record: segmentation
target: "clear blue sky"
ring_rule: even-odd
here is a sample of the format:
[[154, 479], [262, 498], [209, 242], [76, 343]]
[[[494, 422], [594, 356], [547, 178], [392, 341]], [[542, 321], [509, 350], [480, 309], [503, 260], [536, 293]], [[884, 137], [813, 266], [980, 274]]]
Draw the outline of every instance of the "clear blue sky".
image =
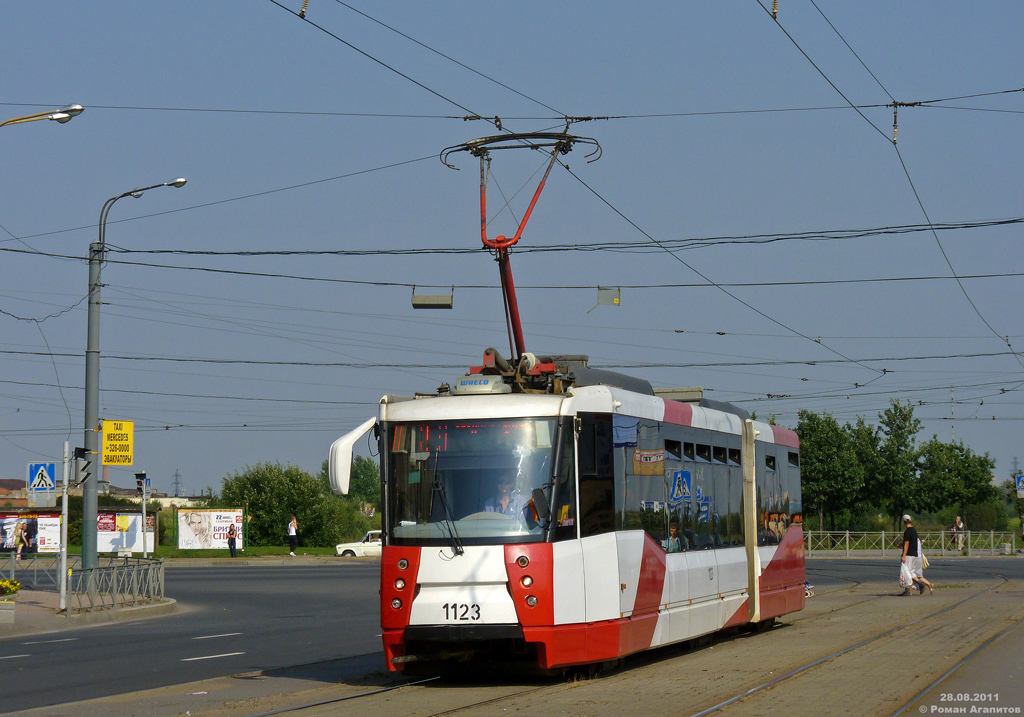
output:
[[[1024, 358], [1024, 335], [1020, 307], [1024, 263], [1021, 142], [1024, 4], [999, 2], [847, 3], [782, 0], [777, 24], [759, 3], [375, 3], [310, 0], [306, 22], [296, 15], [302, 0], [78, 3], [40, 0], [0, 8], [0, 121], [76, 102], [88, 109], [70, 123], [36, 122], [0, 130], [0, 476], [21, 479], [27, 462], [59, 458], [63, 441], [82, 444], [87, 253], [104, 200], [128, 190], [184, 176], [189, 184], [116, 203], [106, 233], [112, 252], [102, 274], [101, 417], [136, 421], [136, 462], [132, 469], [111, 469], [114, 484], [130, 486], [132, 470], [145, 470], [167, 492], [176, 469], [187, 492], [219, 486], [223, 476], [259, 461], [280, 461], [316, 471], [334, 438], [373, 414], [380, 395], [431, 390], [463, 373], [489, 345], [509, 353], [495, 263], [479, 249], [478, 164], [463, 153], [449, 170], [436, 159], [443, 148], [496, 132], [493, 124], [464, 116], [500, 117], [504, 128], [519, 132], [560, 128], [563, 115], [611, 117], [573, 125], [572, 132], [599, 140], [604, 157], [590, 164], [577, 149], [556, 169], [512, 259], [529, 351], [582, 354], [665, 386], [697, 386], [792, 427], [801, 408], [874, 422], [892, 399], [912, 400], [925, 427], [919, 439], [955, 437], [996, 460], [999, 480], [1009, 476], [1023, 424]], [[498, 152], [491, 168], [491, 234], [514, 232], [544, 160], [534, 152]], [[455, 285], [452, 312], [413, 311], [413, 284], [427, 294]], [[339, 251], [388, 250], [385, 255], [208, 255], [195, 252]], [[623, 286], [621, 307], [595, 306], [598, 285]], [[892, 145], [893, 101], [928, 103], [900, 109], [898, 147]], [[550, 245], [594, 249], [599, 251], [528, 251]], [[414, 249], [470, 251], [396, 254]]]

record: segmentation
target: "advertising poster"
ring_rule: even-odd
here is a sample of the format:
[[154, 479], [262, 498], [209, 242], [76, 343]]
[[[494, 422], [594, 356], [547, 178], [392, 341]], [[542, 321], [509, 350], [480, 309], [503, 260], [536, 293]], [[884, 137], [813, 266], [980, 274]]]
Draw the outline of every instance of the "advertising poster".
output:
[[235, 540], [238, 551], [243, 549], [242, 531], [243, 523], [243, 509], [192, 509], [178, 512], [178, 549], [227, 549], [228, 527], [234, 523], [239, 537]]
[[20, 545], [22, 555], [59, 552], [60, 528], [60, 512], [33, 512], [31, 513], [0, 513], [0, 553], [17, 553]]
[[[123, 513], [111, 511], [98, 512], [97, 519], [97, 552], [117, 552], [124, 547], [135, 553], [144, 553], [144, 548], [141, 527], [142, 518], [141, 513]], [[145, 548], [147, 552], [151, 552], [155, 549], [156, 543], [155, 520], [149, 520], [155, 516], [147, 514], [147, 526]]]

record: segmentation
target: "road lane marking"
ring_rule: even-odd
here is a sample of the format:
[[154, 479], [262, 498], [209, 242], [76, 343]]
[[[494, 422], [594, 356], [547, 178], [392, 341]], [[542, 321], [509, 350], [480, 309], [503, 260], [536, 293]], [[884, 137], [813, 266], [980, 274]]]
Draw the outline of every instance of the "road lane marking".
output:
[[221, 637], [236, 636], [244, 633], [238, 632], [234, 632], [232, 633], [228, 633], [213, 635], [192, 637], [193, 640], [199, 640], [219, 638]]
[[234, 652], [230, 653], [227, 653], [216, 655], [203, 656], [190, 658], [182, 658], [181, 661], [197, 661], [201, 660], [214, 659], [226, 657], [236, 656], [245, 654], [245, 652]]
[[63, 638], [65, 639], [60, 639], [40, 641], [25, 642], [20, 644], [25, 645], [48, 644], [76, 641], [79, 639], [77, 638]]
[[18, 655], [14, 655], [4, 656], [0, 657], [0, 660], [9, 659], [23, 658], [32, 657], [28, 654], [20, 654]]

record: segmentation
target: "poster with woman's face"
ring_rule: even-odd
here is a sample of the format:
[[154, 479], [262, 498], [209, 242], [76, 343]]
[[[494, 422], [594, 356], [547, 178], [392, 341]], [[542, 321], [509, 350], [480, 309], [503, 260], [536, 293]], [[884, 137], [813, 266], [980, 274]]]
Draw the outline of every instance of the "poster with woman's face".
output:
[[184, 511], [178, 514], [179, 526], [179, 549], [205, 549], [212, 548], [213, 534], [209, 512], [204, 511]]
[[239, 509], [200, 509], [196, 510], [185, 510], [178, 513], [178, 549], [227, 549], [228, 530], [231, 525], [236, 525], [236, 545], [239, 550], [243, 548], [242, 533], [243, 511]]

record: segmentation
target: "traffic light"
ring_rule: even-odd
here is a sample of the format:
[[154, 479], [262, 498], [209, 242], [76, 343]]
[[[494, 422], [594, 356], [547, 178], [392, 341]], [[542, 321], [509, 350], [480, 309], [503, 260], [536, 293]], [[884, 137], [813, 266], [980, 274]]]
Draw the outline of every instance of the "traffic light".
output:
[[92, 470], [92, 460], [89, 453], [86, 448], [77, 447], [74, 449], [75, 469], [75, 484], [79, 485], [85, 482]]
[[146, 478], [146, 472], [140, 472], [135, 474], [137, 485], [137, 492], [140, 496], [144, 494], [144, 489]]

